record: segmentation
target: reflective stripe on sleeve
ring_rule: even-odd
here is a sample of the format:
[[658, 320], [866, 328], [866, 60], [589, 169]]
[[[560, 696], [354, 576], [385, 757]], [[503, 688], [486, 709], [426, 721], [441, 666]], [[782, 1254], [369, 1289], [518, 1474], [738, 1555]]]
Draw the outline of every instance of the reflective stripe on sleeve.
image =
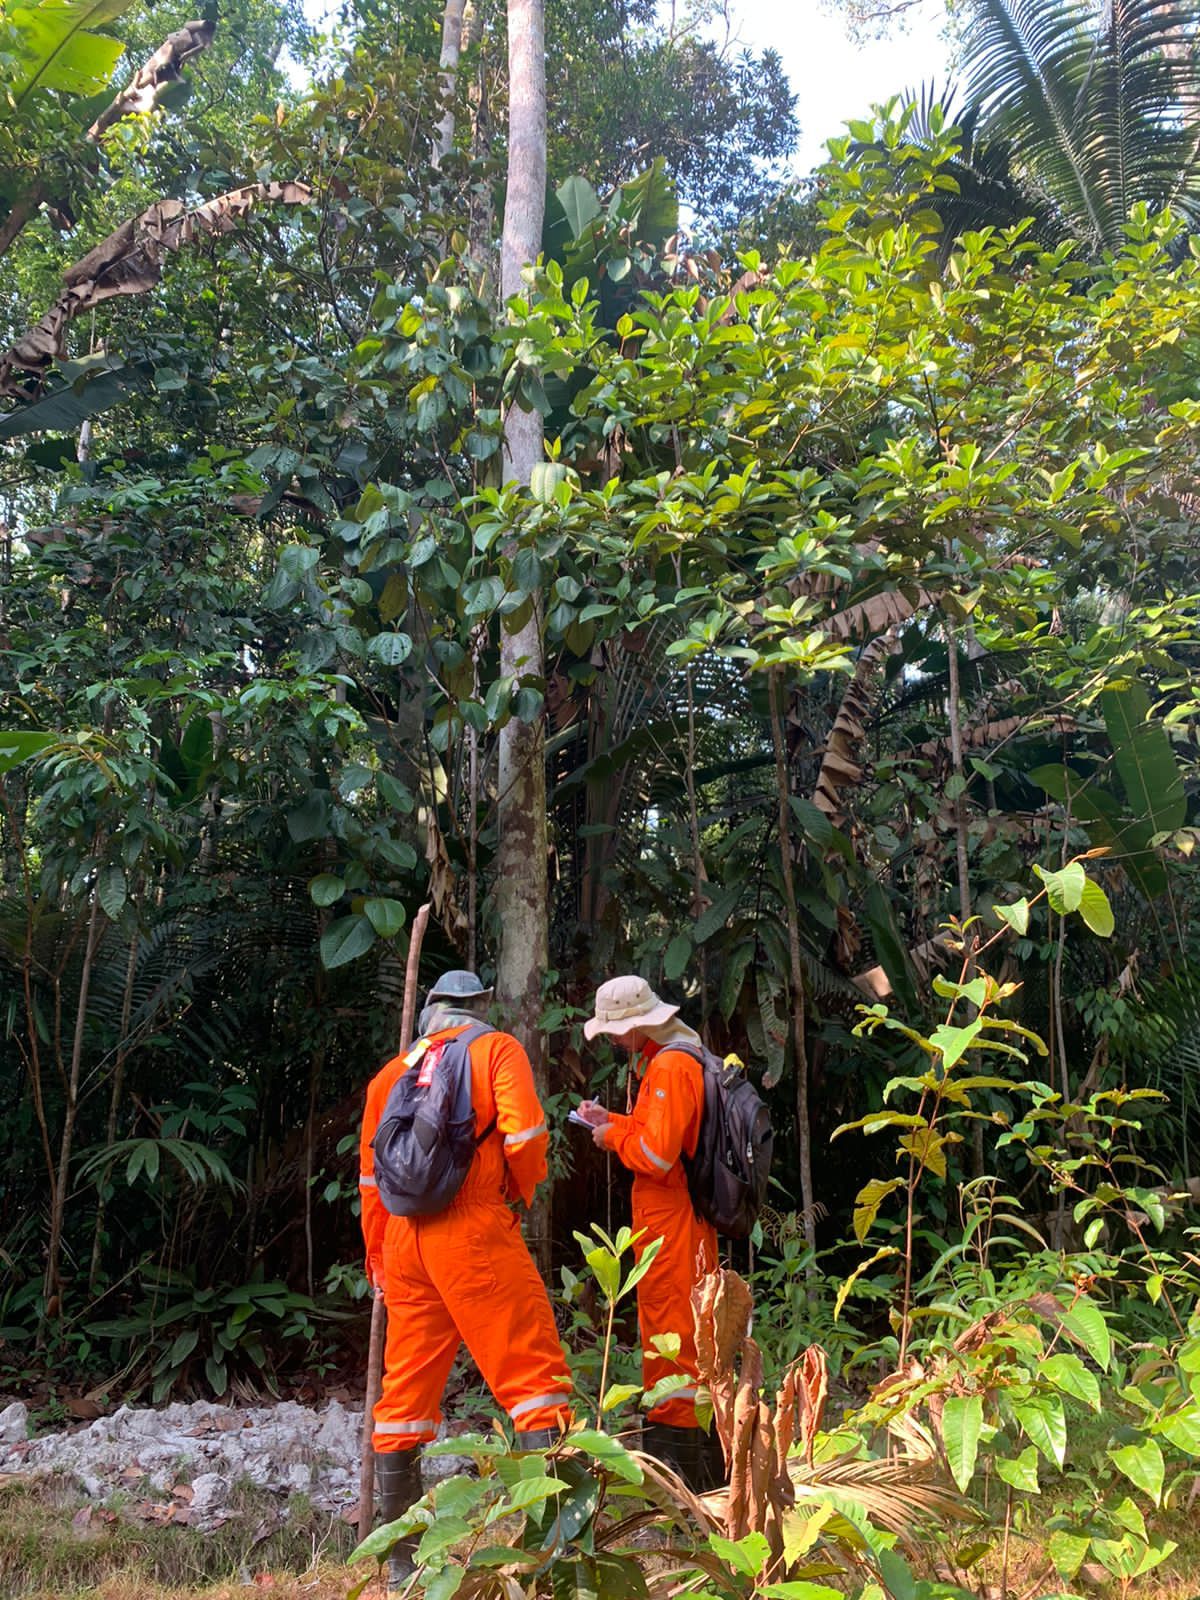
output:
[[643, 1137], [639, 1141], [641, 1152], [662, 1172], [670, 1172], [673, 1163], [664, 1160], [649, 1147]]
[[409, 1435], [437, 1431], [440, 1425], [440, 1419], [421, 1419], [423, 1420], [396, 1422], [374, 1422], [373, 1433], [381, 1435]]
[[544, 1407], [565, 1406], [569, 1403], [569, 1396], [566, 1392], [541, 1394], [520, 1402], [510, 1410], [509, 1416], [514, 1421], [531, 1410]]
[[504, 1144], [506, 1149], [517, 1147], [534, 1138], [546, 1132], [546, 1125], [544, 1121], [536, 1125], [505, 1137]]
[[360, 1187], [378, 1188], [377, 1179], [372, 1175], [366, 1174], [361, 1174], [358, 1181]]

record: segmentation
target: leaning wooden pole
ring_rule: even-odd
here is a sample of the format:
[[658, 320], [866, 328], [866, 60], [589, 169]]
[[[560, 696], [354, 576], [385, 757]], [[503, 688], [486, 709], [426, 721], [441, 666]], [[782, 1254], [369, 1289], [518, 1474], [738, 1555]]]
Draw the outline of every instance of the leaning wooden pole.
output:
[[[372, 1286], [373, 1298], [370, 1331], [361, 1452], [358, 1534], [360, 1543], [371, 1531], [374, 1513], [374, 1453], [372, 1445], [374, 1409], [381, 1393], [386, 1333], [386, 1310], [382, 1286]], [[412, 1041], [419, 984], [419, 963], [421, 947], [431, 910], [427, 902], [420, 909], [414, 922], [410, 938], [403, 991], [401, 1027], [398, 1053], [403, 1053]]]

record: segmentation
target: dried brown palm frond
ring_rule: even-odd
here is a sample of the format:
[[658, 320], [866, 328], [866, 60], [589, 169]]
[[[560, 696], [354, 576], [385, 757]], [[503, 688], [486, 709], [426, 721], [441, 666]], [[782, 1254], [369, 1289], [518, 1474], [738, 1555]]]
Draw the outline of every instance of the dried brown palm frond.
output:
[[856, 758], [858, 747], [865, 738], [865, 724], [871, 709], [877, 672], [883, 662], [895, 647], [896, 627], [892, 627], [865, 646], [861, 652], [829, 735], [813, 795], [813, 803], [839, 827], [846, 819], [840, 802], [841, 791], [860, 783], [864, 770]]
[[189, 210], [176, 198], [161, 199], [134, 218], [128, 219], [63, 274], [63, 290], [41, 320], [0, 356], [0, 394], [29, 400], [23, 381], [16, 378], [18, 372], [43, 374], [62, 353], [66, 330], [73, 319], [112, 298], [146, 293], [158, 283], [165, 258], [206, 237], [222, 237], [237, 228], [255, 209], [265, 204], [296, 206], [309, 204], [314, 196], [310, 187], [301, 181], [254, 182], [209, 199]]
[[859, 1507], [876, 1527], [895, 1534], [906, 1543], [912, 1545], [923, 1528], [934, 1522], [976, 1520], [981, 1513], [955, 1489], [935, 1480], [936, 1462], [908, 1454], [893, 1459], [877, 1460], [844, 1457], [809, 1467], [792, 1459], [790, 1474], [798, 1507], [808, 1500], [818, 1500], [831, 1493]]

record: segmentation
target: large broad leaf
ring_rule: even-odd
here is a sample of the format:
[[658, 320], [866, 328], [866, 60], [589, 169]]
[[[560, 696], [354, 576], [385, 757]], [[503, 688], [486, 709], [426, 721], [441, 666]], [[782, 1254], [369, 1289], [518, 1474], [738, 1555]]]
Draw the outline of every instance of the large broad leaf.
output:
[[0, 121], [20, 110], [27, 97], [37, 89], [61, 91], [74, 95], [92, 95], [106, 87], [125, 46], [118, 40], [91, 31], [111, 23], [129, 9], [133, 0], [42, 0], [39, 4], [9, 10], [6, 19], [10, 44], [15, 46], [16, 61], [7, 83], [5, 100], [0, 102]]
[[585, 178], [575, 175], [566, 179], [555, 192], [555, 196], [569, 230], [569, 240], [575, 240], [582, 236], [586, 227], [601, 214], [602, 209], [594, 188]]
[[960, 1490], [965, 1494], [974, 1474], [983, 1421], [983, 1405], [981, 1395], [976, 1394], [967, 1396], [952, 1396], [946, 1400], [941, 1421], [943, 1442], [951, 1472]]
[[124, 364], [115, 358], [101, 357], [67, 385], [37, 401], [0, 418], [0, 441], [43, 431], [76, 431], [84, 420], [119, 403], [131, 392], [148, 389], [152, 369], [144, 363]]
[[898, 1004], [898, 1009], [909, 1017], [919, 1016], [921, 1008], [915, 972], [906, 942], [900, 929], [892, 903], [887, 893], [878, 882], [872, 882], [864, 895], [863, 910], [879, 962], [887, 976]]
[[1013, 1414], [1027, 1437], [1050, 1463], [1061, 1469], [1065, 1460], [1067, 1436], [1066, 1421], [1061, 1399], [1054, 1395], [1035, 1395], [1025, 1401], [1012, 1403]]
[[0, 731], [0, 774], [6, 772], [56, 743], [58, 735], [25, 730], [9, 732]]
[[328, 971], [355, 960], [372, 947], [376, 936], [371, 923], [365, 915], [355, 914], [337, 919], [332, 923], [321, 937], [320, 948], [322, 963]]
[[610, 204], [609, 216], [630, 224], [633, 239], [660, 245], [677, 230], [679, 212], [677, 195], [663, 158], [658, 156], [649, 168], [621, 188]]
[[1179, 829], [1186, 817], [1186, 802], [1180, 772], [1167, 735], [1160, 722], [1152, 717], [1148, 694], [1142, 682], [1134, 680], [1126, 689], [1106, 691], [1102, 698], [1102, 708], [1119, 776], [1131, 811], [1137, 819], [1150, 822], [1155, 833]]
[[1161, 1499], [1165, 1470], [1164, 1459], [1161, 1448], [1154, 1439], [1145, 1439], [1138, 1443], [1108, 1450], [1109, 1457], [1117, 1468], [1158, 1505]]

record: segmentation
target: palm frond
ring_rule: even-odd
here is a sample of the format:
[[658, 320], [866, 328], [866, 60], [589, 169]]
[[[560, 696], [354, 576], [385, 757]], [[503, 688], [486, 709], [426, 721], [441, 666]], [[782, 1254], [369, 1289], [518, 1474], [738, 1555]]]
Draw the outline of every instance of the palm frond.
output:
[[965, 95], [978, 122], [977, 149], [1004, 149], [1018, 178], [1045, 197], [1066, 224], [1094, 249], [1118, 244], [1131, 206], [1142, 201], [1154, 209], [1169, 203], [1188, 218], [1200, 215], [1200, 141], [1196, 133], [1200, 86], [1197, 70], [1197, 13], [1190, 0], [1111, 0], [1098, 12], [1091, 0], [974, 0], [965, 40]]
[[935, 1465], [926, 1458], [902, 1455], [889, 1461], [844, 1457], [809, 1467], [797, 1458], [789, 1459], [789, 1472], [798, 1502], [827, 1497], [831, 1492], [859, 1507], [874, 1525], [911, 1542], [923, 1527], [935, 1522], [979, 1520], [980, 1513], [962, 1494], [934, 1478]]

